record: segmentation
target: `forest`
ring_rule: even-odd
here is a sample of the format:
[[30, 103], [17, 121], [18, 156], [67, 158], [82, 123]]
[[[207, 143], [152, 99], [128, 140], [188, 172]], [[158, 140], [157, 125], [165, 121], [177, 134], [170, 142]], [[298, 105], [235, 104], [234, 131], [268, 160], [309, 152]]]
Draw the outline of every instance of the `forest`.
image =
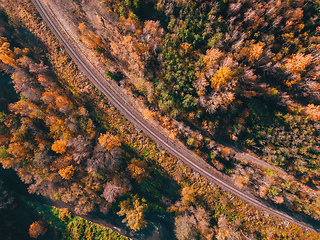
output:
[[[319, 62], [320, 40], [319, 13], [320, 5], [319, 1], [249, 1], [127, 0], [82, 2], [74, 0], [66, 3], [65, 11], [75, 19], [77, 38], [104, 64], [106, 76], [115, 81], [137, 100], [145, 118], [158, 122], [171, 137], [178, 139], [215, 168], [232, 179], [239, 189], [246, 188], [263, 200], [297, 214], [316, 225], [320, 219], [320, 122], [320, 95]], [[81, 73], [43, 21], [30, 0], [0, 0], [0, 68], [2, 73], [12, 79], [15, 95], [1, 91], [0, 118], [0, 163], [4, 169], [14, 168], [23, 183], [28, 184], [28, 193], [42, 195], [72, 205], [76, 215], [98, 214], [114, 220], [133, 237], [140, 239], [154, 230], [155, 223], [162, 226], [163, 235], [177, 240], [190, 239], [318, 239], [319, 235], [283, 221], [254, 208], [213, 184], [161, 149], [147, 137], [135, 129]], [[284, 176], [270, 169], [264, 169], [237, 157], [231, 145], [289, 173]], [[59, 210], [54, 210], [56, 217], [69, 219], [67, 239], [101, 239], [86, 232], [79, 235], [76, 223]], [[5, 192], [0, 198], [0, 210], [12, 200], [0, 183], [0, 190]], [[59, 1], [46, 1], [59, 6]]]

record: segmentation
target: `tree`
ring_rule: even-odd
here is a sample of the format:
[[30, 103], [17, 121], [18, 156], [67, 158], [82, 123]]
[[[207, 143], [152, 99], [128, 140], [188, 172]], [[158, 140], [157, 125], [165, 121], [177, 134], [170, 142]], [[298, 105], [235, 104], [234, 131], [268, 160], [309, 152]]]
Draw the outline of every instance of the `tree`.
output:
[[7, 150], [8, 153], [12, 155], [16, 158], [20, 160], [25, 160], [31, 158], [31, 152], [26, 148], [26, 144], [23, 144], [25, 143], [18, 141], [20, 142], [14, 142], [9, 144], [9, 146]]
[[0, 45], [0, 59], [2, 62], [11, 66], [14, 67], [16, 66], [15, 55], [10, 48], [10, 44], [9, 42], [5, 42]]
[[89, 135], [88, 137], [89, 139], [93, 139], [95, 136], [96, 135], [95, 126], [91, 118], [89, 118], [87, 122], [86, 127], [85, 129], [88, 135]]
[[222, 86], [226, 85], [228, 80], [232, 78], [233, 74], [230, 68], [228, 67], [220, 67], [216, 72], [212, 78], [210, 80], [211, 84], [211, 88], [215, 88], [218, 89]]
[[181, 200], [183, 205], [187, 206], [190, 205], [190, 204], [195, 202], [195, 190], [192, 188], [188, 186], [184, 187], [181, 191], [181, 196], [182, 194]]
[[249, 62], [252, 63], [253, 63], [258, 60], [263, 52], [263, 48], [265, 45], [265, 43], [259, 42], [256, 44], [252, 44], [251, 48], [250, 49], [249, 58]]
[[73, 160], [79, 164], [83, 161], [87, 159], [91, 154], [90, 147], [90, 141], [86, 140], [84, 136], [80, 135], [76, 136], [78, 137], [69, 140], [67, 146], [70, 147], [74, 147]]
[[144, 27], [141, 36], [140, 36], [148, 45], [149, 51], [150, 49], [153, 54], [157, 54], [156, 53], [161, 44], [163, 35], [164, 35], [164, 31], [159, 21], [158, 21], [149, 20], [144, 22]]
[[66, 96], [63, 96], [60, 95], [56, 96], [56, 98], [55, 102], [56, 106], [60, 109], [58, 110], [66, 114], [70, 112], [71, 110], [71, 105], [72, 105], [71, 103]]
[[75, 168], [73, 165], [69, 165], [71, 166], [68, 166], [59, 170], [59, 173], [62, 178], [67, 180], [71, 179], [74, 174]]
[[145, 178], [149, 176], [149, 169], [146, 163], [142, 161], [140, 161], [136, 159], [132, 159], [131, 162], [131, 163], [127, 168], [132, 178], [136, 179], [140, 184]]
[[44, 92], [42, 95], [41, 100], [46, 104], [52, 108], [53, 108], [57, 107], [55, 105], [55, 94], [52, 92]]
[[68, 142], [69, 141], [64, 139], [62, 140], [58, 140], [54, 142], [51, 148], [51, 149], [57, 153], [62, 154], [66, 152], [66, 147]]
[[97, 144], [94, 149], [92, 155], [92, 156], [87, 162], [87, 171], [92, 173], [94, 174], [98, 173], [99, 170], [101, 170], [105, 169], [106, 165], [105, 167], [106, 150], [99, 144]]
[[37, 221], [35, 222], [34, 222], [30, 225], [29, 232], [30, 237], [34, 238], [38, 238], [40, 235], [44, 235], [45, 234], [47, 230], [43, 222], [41, 221]]
[[215, 238], [218, 240], [233, 239], [241, 239], [241, 235], [235, 230], [233, 226], [231, 226], [227, 219], [225, 215], [221, 215], [218, 220], [218, 229], [217, 229]]
[[306, 71], [306, 67], [312, 62], [312, 58], [311, 54], [305, 55], [301, 53], [296, 53], [298, 54], [293, 54], [291, 58], [286, 61], [285, 66], [285, 67], [293, 73], [300, 73]]
[[189, 223], [186, 215], [180, 215], [176, 217], [175, 218], [175, 235], [178, 240], [189, 240], [196, 239], [194, 231], [192, 229], [192, 225]]
[[320, 105], [308, 104], [308, 105], [305, 109], [306, 114], [308, 114], [311, 118], [311, 120], [316, 121], [320, 120]]
[[192, 86], [197, 90], [197, 94], [200, 96], [204, 95], [205, 93], [206, 88], [209, 84], [205, 77], [202, 76], [196, 80], [192, 83]]
[[121, 142], [118, 136], [112, 134], [108, 132], [104, 134], [100, 134], [100, 138], [99, 136], [98, 140], [101, 146], [105, 147], [108, 151], [109, 150], [116, 146], [121, 146]]
[[296, 53], [298, 54], [293, 54], [291, 58], [286, 61], [285, 65], [286, 69], [287, 69], [293, 74], [292, 77], [285, 81], [285, 84], [290, 87], [291, 86], [301, 81], [301, 73], [305, 72], [306, 71], [306, 67], [312, 62], [312, 58], [311, 54], [305, 55], [301, 53]]
[[222, 58], [223, 54], [220, 50], [215, 48], [211, 48], [206, 51], [206, 55], [205, 55], [204, 59], [206, 63], [206, 67], [208, 70], [213, 68], [215, 64], [217, 64], [220, 59]]
[[96, 48], [100, 46], [101, 42], [101, 38], [91, 30], [87, 28], [86, 24], [83, 22], [79, 24], [78, 28], [81, 34], [80, 33], [80, 38], [82, 42], [86, 44], [88, 47], [92, 48]]
[[128, 199], [121, 202], [120, 203], [120, 210], [117, 214], [120, 216], [122, 216], [126, 215], [125, 220], [124, 218], [123, 222], [128, 224], [126, 225], [132, 229], [132, 230], [137, 231], [147, 226], [147, 222], [144, 219], [144, 214], [147, 209], [147, 204], [145, 204], [145, 200], [143, 199], [140, 200], [137, 196], [136, 194], [132, 199], [131, 201], [128, 197]]
[[9, 157], [9, 155], [4, 145], [0, 146], [0, 159], [4, 159], [8, 157]]
[[122, 187], [118, 184], [113, 181], [109, 182], [107, 182], [104, 186], [104, 191], [102, 195], [106, 200], [106, 201], [110, 203], [114, 202], [116, 198], [123, 195], [124, 191], [123, 187]]
[[142, 114], [145, 118], [149, 120], [153, 120], [153, 119], [155, 115], [156, 114], [152, 111], [151, 111], [147, 108], [146, 108], [142, 110]]
[[107, 168], [111, 171], [113, 171], [120, 167], [123, 161], [123, 153], [121, 148], [119, 147], [114, 147], [109, 151], [109, 155], [107, 159], [106, 158], [106, 162]]
[[[208, 212], [204, 209], [201, 207], [197, 206], [196, 210], [192, 207], [191, 211], [196, 221], [195, 227], [196, 225], [196, 227], [200, 232], [202, 236], [210, 236], [212, 233], [211, 229], [209, 228], [210, 226], [210, 216]], [[209, 238], [207, 239], [213, 239], [211, 238], [213, 237]]]

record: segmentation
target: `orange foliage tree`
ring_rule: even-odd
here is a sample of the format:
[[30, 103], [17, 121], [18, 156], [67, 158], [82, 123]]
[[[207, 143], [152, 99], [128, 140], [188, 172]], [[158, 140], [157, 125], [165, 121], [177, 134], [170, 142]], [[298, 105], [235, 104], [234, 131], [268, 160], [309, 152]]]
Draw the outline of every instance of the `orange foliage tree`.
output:
[[140, 161], [134, 158], [134, 159], [131, 160], [131, 164], [127, 167], [127, 171], [130, 173], [131, 177], [135, 179], [140, 183], [146, 178], [149, 176], [150, 176], [150, 169], [145, 161]]
[[104, 134], [100, 134], [100, 138], [99, 136], [98, 140], [101, 146], [106, 147], [107, 150], [109, 150], [116, 146], [121, 146], [121, 142], [118, 136], [113, 135], [108, 132]]
[[11, 51], [10, 47], [10, 43], [6, 41], [5, 42], [6, 38], [1, 37], [0, 42], [0, 43], [2, 42], [4, 43], [0, 44], [0, 60], [4, 63], [9, 65], [15, 67], [15, 54]]
[[75, 168], [73, 165], [69, 165], [71, 166], [68, 166], [59, 170], [59, 173], [62, 178], [67, 180], [71, 179], [74, 174]]
[[305, 110], [306, 114], [308, 114], [310, 116], [313, 121], [317, 121], [320, 120], [320, 105], [308, 104], [308, 105]]
[[301, 53], [296, 53], [298, 54], [293, 54], [291, 58], [286, 61], [285, 65], [286, 69], [290, 70], [292, 73], [297, 75], [297, 77], [296, 78], [292, 80], [288, 80], [285, 82], [287, 86], [291, 87], [290, 86], [297, 83], [301, 81], [301, 73], [306, 71], [306, 67], [312, 62], [312, 58], [311, 54], [305, 55]]
[[101, 43], [101, 38], [91, 30], [88, 29], [84, 22], [83, 22], [79, 24], [78, 28], [80, 31], [81, 35], [80, 37], [81, 41], [85, 43], [88, 47], [93, 48], [98, 48]]
[[305, 55], [301, 53], [296, 53], [298, 54], [293, 54], [291, 58], [286, 61], [285, 66], [288, 69], [292, 72], [295, 73], [300, 73], [305, 71], [307, 66], [311, 63], [312, 59], [312, 58], [311, 54]]
[[67, 140], [58, 140], [54, 142], [51, 148], [51, 149], [57, 153], [58, 153], [62, 154], [66, 152]]
[[263, 48], [265, 45], [265, 43], [259, 42], [257, 44], [253, 44], [250, 49], [249, 58], [249, 62], [252, 63], [253, 63], [258, 60], [263, 52]]
[[30, 237], [34, 238], [38, 238], [40, 235], [44, 235], [46, 233], [47, 229], [45, 227], [44, 223], [40, 221], [35, 221], [37, 222], [34, 222], [30, 225], [29, 232]]

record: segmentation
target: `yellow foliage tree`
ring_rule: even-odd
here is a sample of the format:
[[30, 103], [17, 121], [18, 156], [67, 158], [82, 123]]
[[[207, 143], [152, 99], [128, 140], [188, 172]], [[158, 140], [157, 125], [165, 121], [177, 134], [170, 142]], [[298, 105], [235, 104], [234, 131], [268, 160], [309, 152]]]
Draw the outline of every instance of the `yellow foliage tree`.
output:
[[215, 88], [218, 89], [222, 86], [226, 85], [228, 80], [232, 78], [233, 74], [233, 73], [229, 67], [220, 67], [216, 72], [212, 78], [210, 80], [211, 84], [211, 88]]
[[60, 220], [65, 222], [67, 219], [68, 218], [72, 217], [71, 216], [71, 213], [68, 208], [64, 208], [62, 209], [61, 210], [61, 215], [60, 213], [59, 218]]
[[67, 180], [72, 179], [70, 178], [74, 175], [75, 167], [73, 165], [69, 165], [71, 166], [68, 166], [59, 170], [59, 173], [62, 178]]
[[96, 135], [95, 126], [91, 118], [89, 118], [89, 119], [86, 126], [86, 131], [89, 136], [88, 137], [89, 139], [93, 139], [95, 136]]
[[3, 43], [0, 46], [0, 60], [4, 63], [14, 67], [15, 65], [15, 55], [10, 48], [10, 43], [3, 40], [5, 39], [3, 37], [2, 39]]
[[132, 200], [128, 199], [124, 201], [120, 202], [120, 210], [117, 214], [120, 216], [122, 216], [126, 215], [125, 220], [124, 218], [123, 222], [128, 224], [126, 225], [132, 229], [132, 230], [137, 231], [147, 226], [147, 222], [145, 221], [144, 220], [144, 213], [147, 209], [147, 204], [145, 204], [145, 200], [144, 199], [140, 200], [137, 196], [134, 196]]
[[67, 140], [58, 140], [54, 142], [51, 148], [51, 149], [57, 153], [58, 153], [62, 154], [66, 152]]
[[121, 142], [118, 136], [114, 136], [108, 132], [105, 134], [100, 134], [100, 138], [99, 136], [98, 140], [101, 146], [106, 147], [107, 150], [109, 150], [116, 146], [121, 146]]
[[182, 204], [186, 206], [190, 205], [190, 204], [195, 202], [195, 190], [192, 188], [188, 186], [184, 187], [181, 191], [181, 196], [182, 194], [181, 200]]

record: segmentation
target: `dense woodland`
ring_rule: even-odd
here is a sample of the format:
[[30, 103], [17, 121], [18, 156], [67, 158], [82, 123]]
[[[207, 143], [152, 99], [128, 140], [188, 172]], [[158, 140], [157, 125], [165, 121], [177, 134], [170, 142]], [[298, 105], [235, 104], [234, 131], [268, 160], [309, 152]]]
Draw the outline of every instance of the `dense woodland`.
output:
[[[87, 24], [92, 30], [83, 32], [83, 21], [79, 26], [82, 35], [91, 36], [92, 42], [82, 41], [90, 48], [95, 50], [107, 59], [116, 61], [118, 65], [112, 64], [105, 72], [122, 86], [129, 88], [150, 110], [142, 110], [143, 115], [149, 119], [156, 119], [169, 133], [171, 137], [178, 138], [217, 169], [233, 177], [240, 188], [246, 185], [253, 189], [256, 195], [319, 220], [320, 156], [320, 111], [319, 54], [320, 48], [319, 1], [219, 1], [102, 1], [99, 6], [103, 9], [99, 11], [105, 28], [101, 30], [94, 21], [88, 20]], [[230, 149], [217, 145], [214, 140], [219, 139], [255, 154], [265, 161], [283, 169], [296, 178], [289, 180], [254, 168], [234, 157]], [[119, 23], [111, 24], [110, 19]], [[85, 15], [90, 13], [84, 8]], [[108, 30], [113, 25], [113, 31]]]
[[[146, 96], [151, 108], [159, 109], [161, 113], [170, 115], [179, 121], [187, 124], [200, 131], [245, 145], [263, 157], [267, 161], [279, 166], [299, 177], [303, 176], [315, 181], [319, 182], [319, 121], [320, 117], [319, 52], [320, 35], [319, 22], [319, 3], [315, 1], [220, 1], [157, 1], [146, 3], [142, 1], [121, 1], [115, 2], [104, 1], [108, 8], [119, 15], [119, 27], [124, 35], [118, 44], [111, 36], [110, 41], [111, 53], [116, 57], [125, 61], [135, 78], [131, 81], [138, 91]], [[204, 139], [199, 141], [187, 137], [186, 141], [189, 145], [202, 150], [206, 148]], [[119, 44], [132, 45], [132, 48], [116, 48]], [[183, 139], [185, 130], [182, 125], [178, 133]]]
[[[109, 35], [96, 31], [93, 25], [79, 21], [77, 34], [80, 40], [109, 62], [107, 75], [133, 91], [151, 110], [146, 110], [145, 115], [156, 118], [175, 135], [219, 170], [235, 177], [240, 188], [245, 184], [251, 186], [258, 196], [317, 221], [320, 217], [320, 203], [318, 195], [320, 177], [319, 114], [319, 59], [320, 29], [314, 30], [319, 24], [319, 2], [272, 1], [268, 2], [240, 1], [236, 2], [188, 1], [129, 1], [100, 1], [99, 6], [109, 19], [113, 19], [116, 31]], [[232, 239], [236, 238], [281, 239], [304, 238], [317, 239], [318, 235], [279, 221], [248, 206], [240, 200], [229, 195], [199, 176], [167, 154], [133, 128], [84, 77], [80, 76], [75, 66], [45, 26], [29, 1], [11, 0], [21, 7], [14, 8], [3, 0], [0, 22], [0, 66], [3, 72], [11, 76], [18, 99], [2, 99], [0, 119], [0, 160], [3, 168], [14, 168], [22, 181], [29, 184], [29, 192], [43, 195], [74, 205], [76, 213], [82, 215], [98, 211], [106, 216], [116, 213], [133, 232], [149, 228], [149, 220], [154, 216], [162, 216], [174, 229], [176, 239]], [[263, 172], [248, 165], [237, 162], [226, 148], [218, 150], [211, 146], [213, 137], [222, 137], [227, 141], [233, 141], [250, 149], [267, 161], [281, 167], [298, 178], [299, 181], [288, 180], [271, 171]], [[7, 202], [11, 199], [4, 196], [1, 202]]]

